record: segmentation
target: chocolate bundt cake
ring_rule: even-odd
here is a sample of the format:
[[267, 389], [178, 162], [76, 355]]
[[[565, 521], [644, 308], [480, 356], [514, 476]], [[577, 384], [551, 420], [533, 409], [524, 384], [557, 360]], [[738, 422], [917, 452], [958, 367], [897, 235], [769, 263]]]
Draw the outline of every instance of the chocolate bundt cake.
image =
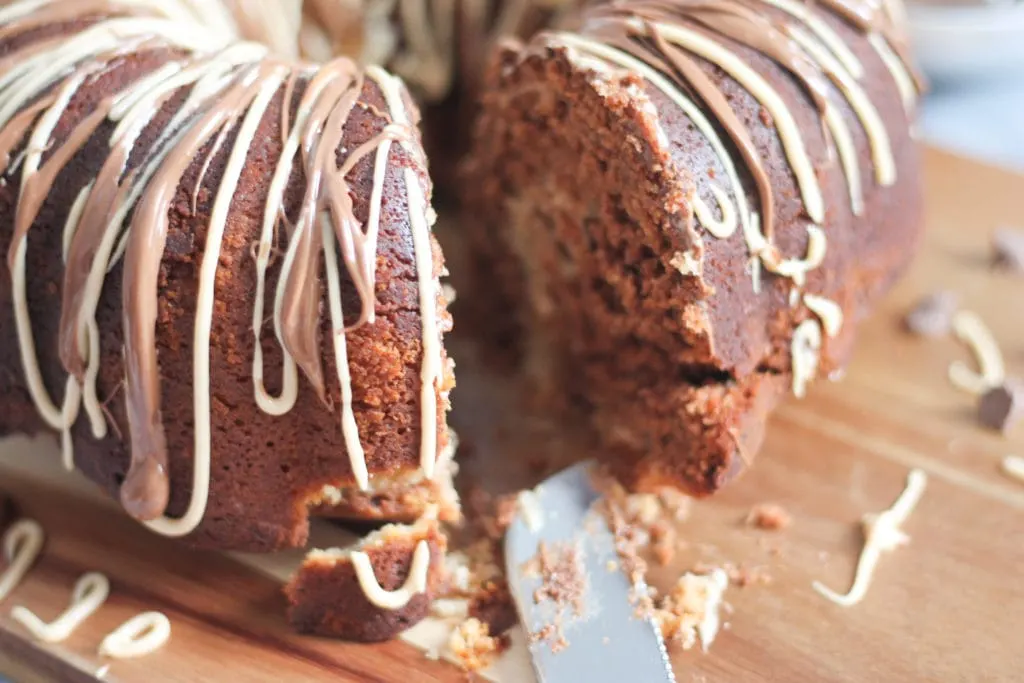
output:
[[906, 266], [922, 227], [918, 159], [910, 131], [918, 85], [906, 56], [897, 3], [860, 0], [644, 0], [600, 5], [585, 12], [578, 32], [552, 31], [503, 50], [488, 74], [463, 187], [474, 266], [456, 286], [497, 343], [511, 350], [541, 388], [583, 414], [603, 441], [605, 459], [621, 480], [636, 490], [671, 485], [696, 494], [711, 493], [744, 469], [760, 447], [767, 415], [788, 389], [802, 397], [811, 378], [838, 373], [847, 361], [857, 324]]
[[5, 256], [0, 287], [0, 436], [49, 428], [61, 433], [65, 460], [120, 499], [128, 512], [157, 532], [207, 548], [267, 551], [305, 544], [309, 513], [410, 522], [432, 509], [443, 521], [458, 518], [446, 415], [453, 378], [442, 340], [451, 323], [439, 282], [444, 260], [431, 234], [430, 182], [416, 127], [418, 112], [398, 79], [375, 67], [364, 70], [345, 58], [318, 66], [276, 55], [224, 28], [203, 28], [214, 3], [123, 0], [21, 0], [0, 5], [0, 248]]

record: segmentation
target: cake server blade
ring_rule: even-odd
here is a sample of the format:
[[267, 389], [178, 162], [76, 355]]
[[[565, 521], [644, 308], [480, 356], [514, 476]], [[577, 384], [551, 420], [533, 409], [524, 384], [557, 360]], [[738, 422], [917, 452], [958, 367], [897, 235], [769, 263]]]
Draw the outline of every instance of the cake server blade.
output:
[[[646, 591], [646, 585], [635, 586], [620, 568], [613, 535], [603, 517], [591, 508], [601, 495], [593, 488], [590, 473], [591, 463], [581, 463], [550, 477], [531, 492], [521, 495], [518, 513], [506, 533], [505, 542], [507, 573], [520, 618], [528, 634], [536, 634], [561, 619], [561, 632], [566, 642], [565, 648], [554, 651], [550, 640], [530, 637], [531, 658], [539, 683], [621, 683], [625, 681], [642, 681], [646, 683], [676, 683], [660, 631], [651, 619], [640, 617], [630, 598], [633, 591]], [[534, 598], [543, 581], [534, 569], [542, 542], [550, 548], [573, 549], [583, 576], [582, 613], [579, 617], [571, 606]]]

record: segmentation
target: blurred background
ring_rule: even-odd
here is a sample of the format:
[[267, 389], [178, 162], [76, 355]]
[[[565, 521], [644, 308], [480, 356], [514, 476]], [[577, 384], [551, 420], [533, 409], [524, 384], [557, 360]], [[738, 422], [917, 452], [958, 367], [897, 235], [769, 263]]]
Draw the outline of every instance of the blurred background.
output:
[[1024, 0], [907, 0], [908, 20], [915, 50], [922, 68], [930, 80], [932, 90], [922, 109], [921, 136], [927, 142], [986, 162], [1024, 173]]

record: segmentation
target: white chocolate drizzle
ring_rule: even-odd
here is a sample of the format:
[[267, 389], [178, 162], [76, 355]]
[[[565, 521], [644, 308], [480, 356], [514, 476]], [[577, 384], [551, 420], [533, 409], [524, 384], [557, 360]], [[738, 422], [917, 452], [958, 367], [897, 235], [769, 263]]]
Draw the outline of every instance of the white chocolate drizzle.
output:
[[808, 384], [816, 377], [820, 360], [820, 353], [822, 342], [822, 328], [816, 320], [810, 319], [800, 324], [793, 333], [791, 353], [792, 359], [792, 387], [794, 395], [798, 398], [804, 398]]
[[819, 319], [825, 332], [828, 337], [836, 337], [841, 330], [843, 323], [843, 310], [837, 303], [824, 297], [810, 294], [804, 294], [803, 300], [808, 309], [812, 311]]
[[67, 639], [75, 630], [105, 602], [109, 594], [109, 581], [105, 575], [95, 572], [90, 572], [79, 578], [74, 588], [70, 606], [53, 621], [46, 623], [27, 607], [17, 606], [12, 610], [11, 617], [22, 625], [38, 640], [49, 643], [57, 643]]
[[955, 361], [949, 366], [948, 375], [951, 383], [959, 389], [971, 394], [978, 395], [1002, 383], [1005, 378], [1005, 364], [998, 344], [989, 328], [977, 314], [971, 311], [963, 310], [955, 314], [952, 321], [953, 329], [957, 338], [968, 346], [974, 355], [979, 368], [977, 372], [971, 369], [961, 361]]
[[715, 219], [709, 208], [698, 195], [694, 195], [693, 200], [694, 212], [703, 227], [716, 238], [728, 238], [735, 232], [737, 225], [737, 215], [728, 195], [719, 187], [712, 182], [709, 187], [717, 202], [722, 215], [721, 220]]
[[426, 540], [420, 540], [415, 548], [408, 576], [402, 587], [393, 591], [389, 591], [382, 588], [376, 578], [371, 560], [365, 552], [355, 550], [351, 554], [351, 561], [359, 584], [368, 601], [372, 604], [383, 609], [392, 610], [402, 609], [415, 595], [426, 592], [430, 565], [430, 549]]
[[150, 611], [135, 615], [106, 636], [101, 643], [98, 651], [101, 656], [119, 659], [133, 658], [151, 654], [167, 643], [171, 635], [171, 623], [167, 616], [160, 612]]
[[3, 544], [4, 558], [7, 564], [0, 578], [0, 601], [5, 600], [21, 581], [38, 556], [42, 548], [44, 537], [43, 529], [39, 523], [30, 519], [23, 519], [13, 523], [3, 536]]
[[909, 538], [900, 528], [921, 498], [927, 482], [927, 475], [921, 470], [914, 469], [908, 474], [906, 487], [892, 507], [882, 513], [865, 515], [862, 520], [864, 530], [865, 540], [857, 566], [854, 580], [847, 594], [839, 594], [816, 580], [812, 585], [814, 590], [829, 600], [843, 607], [849, 607], [858, 604], [866, 595], [879, 560], [883, 552], [890, 552], [909, 543]]

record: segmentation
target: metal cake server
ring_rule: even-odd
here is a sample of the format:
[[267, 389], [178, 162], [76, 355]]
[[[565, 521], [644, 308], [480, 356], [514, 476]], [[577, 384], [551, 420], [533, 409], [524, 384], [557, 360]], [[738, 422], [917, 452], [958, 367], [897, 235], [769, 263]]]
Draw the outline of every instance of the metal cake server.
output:
[[[532, 661], [539, 683], [620, 683], [627, 680], [648, 683], [676, 683], [659, 629], [649, 618], [638, 617], [630, 598], [631, 590], [646, 591], [646, 585], [634, 586], [620, 568], [613, 535], [602, 516], [590, 509], [600, 495], [592, 486], [589, 470], [591, 463], [581, 463], [552, 476], [530, 492], [521, 495], [519, 510], [505, 537], [506, 567], [510, 586], [522, 623], [529, 634], [535, 634], [555, 622], [561, 611], [561, 630], [567, 643], [565, 648], [554, 653], [550, 641], [531, 638], [530, 647]], [[584, 579], [581, 617], [570, 607], [534, 598], [543, 581], [529, 566], [536, 563], [541, 541], [550, 547], [575, 548]]]

